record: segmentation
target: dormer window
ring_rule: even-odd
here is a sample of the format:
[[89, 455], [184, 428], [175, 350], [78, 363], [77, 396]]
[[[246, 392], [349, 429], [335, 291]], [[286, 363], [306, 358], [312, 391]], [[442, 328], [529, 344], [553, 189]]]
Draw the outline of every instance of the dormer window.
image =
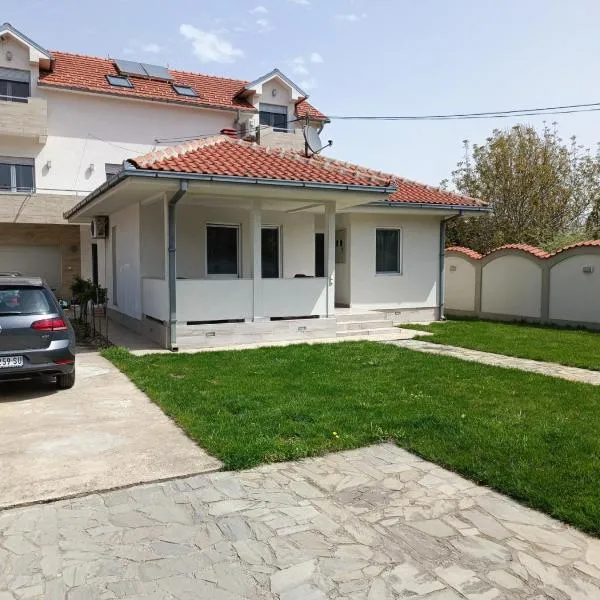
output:
[[191, 97], [197, 97], [198, 95], [192, 87], [184, 85], [174, 84], [172, 86], [175, 92], [179, 95]]
[[12, 69], [8, 68], [0, 68], [0, 101], [27, 102], [30, 95], [30, 72], [25, 70]]
[[106, 78], [109, 84], [116, 87], [129, 88], [133, 88], [133, 84], [131, 82], [127, 77], [123, 76], [111, 75], [107, 75]]
[[261, 102], [259, 106], [259, 119], [260, 125], [270, 126], [276, 131], [288, 132], [288, 107], [280, 105], [268, 104]]

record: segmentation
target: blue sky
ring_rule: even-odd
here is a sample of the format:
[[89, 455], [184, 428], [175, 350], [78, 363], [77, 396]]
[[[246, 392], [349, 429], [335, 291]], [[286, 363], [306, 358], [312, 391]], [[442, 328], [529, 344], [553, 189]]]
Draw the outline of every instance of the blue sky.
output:
[[[328, 115], [402, 115], [480, 111], [582, 103], [600, 101], [600, 3], [596, 0], [320, 0], [144, 0], [106, 0], [92, 3], [79, 0], [58, 0], [49, 11], [47, 0], [27, 0], [3, 4], [1, 17], [47, 48], [104, 56], [135, 58], [176, 68], [252, 80], [277, 66], [311, 94], [311, 102]], [[483, 142], [494, 127], [506, 128], [520, 119], [404, 123], [334, 122], [325, 129], [322, 137], [335, 140], [330, 155], [436, 185], [449, 175], [462, 156], [462, 139]], [[593, 147], [600, 139], [600, 112], [556, 116], [559, 132], [566, 138], [575, 133], [581, 143]], [[527, 117], [527, 122], [541, 128], [543, 118]]]

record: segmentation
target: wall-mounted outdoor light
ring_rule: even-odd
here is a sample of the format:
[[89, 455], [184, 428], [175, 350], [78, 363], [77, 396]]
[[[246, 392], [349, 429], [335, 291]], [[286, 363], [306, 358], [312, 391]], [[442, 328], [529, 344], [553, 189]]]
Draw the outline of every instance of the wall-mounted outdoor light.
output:
[[594, 269], [594, 266], [592, 265], [584, 265], [582, 268], [583, 273], [588, 274], [589, 274], [593, 273]]

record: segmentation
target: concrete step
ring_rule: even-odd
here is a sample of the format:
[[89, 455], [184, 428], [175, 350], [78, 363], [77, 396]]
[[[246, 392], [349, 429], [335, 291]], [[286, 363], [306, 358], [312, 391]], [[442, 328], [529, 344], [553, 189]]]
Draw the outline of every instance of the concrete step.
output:
[[389, 327], [390, 328], [373, 329], [351, 330], [338, 330], [336, 336], [338, 338], [357, 338], [378, 336], [393, 337], [400, 338], [401, 333], [399, 328]]
[[381, 312], [373, 311], [369, 311], [371, 312], [359, 313], [336, 314], [335, 317], [338, 323], [350, 322], [367, 321], [375, 321], [380, 320], [385, 318], [385, 313]]
[[393, 326], [393, 322], [390, 320], [385, 320], [374, 320], [360, 321], [362, 320], [338, 322], [337, 327], [337, 331], [361, 331], [367, 329], [385, 329]]

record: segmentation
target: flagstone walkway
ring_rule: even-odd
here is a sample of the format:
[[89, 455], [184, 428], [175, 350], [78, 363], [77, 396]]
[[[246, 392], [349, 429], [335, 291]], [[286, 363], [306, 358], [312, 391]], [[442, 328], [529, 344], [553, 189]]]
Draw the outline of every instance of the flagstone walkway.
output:
[[408, 453], [389, 443], [302, 461], [269, 465], [242, 472], [220, 472], [24, 508], [0, 511], [0, 599], [89, 600], [194, 600], [205, 598], [220, 600], [264, 599], [297, 600], [419, 598], [429, 600], [567, 600], [600, 599], [600, 540], [594, 539]]
[[464, 360], [482, 363], [488, 365], [506, 368], [512, 368], [567, 380], [594, 385], [600, 385], [600, 371], [587, 370], [582, 368], [570, 367], [558, 364], [496, 354], [453, 346], [437, 344], [420, 340], [399, 340], [387, 342], [398, 346], [422, 352], [454, 357]]

